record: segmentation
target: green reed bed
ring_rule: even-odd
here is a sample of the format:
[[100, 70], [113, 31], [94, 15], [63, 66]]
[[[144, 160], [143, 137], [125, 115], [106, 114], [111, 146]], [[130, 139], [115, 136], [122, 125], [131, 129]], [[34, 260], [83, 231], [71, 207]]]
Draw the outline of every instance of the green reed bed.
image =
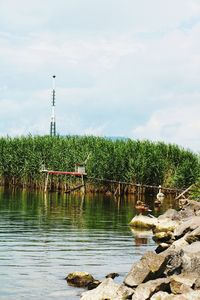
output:
[[[75, 163], [83, 162], [90, 153], [87, 163], [87, 175], [91, 177], [136, 183], [155, 185], [161, 184], [167, 187], [186, 187], [197, 180], [199, 173], [199, 158], [197, 154], [174, 145], [160, 142], [141, 141], [128, 139], [126, 140], [117, 140], [113, 141], [112, 139], [89, 136], [69, 136], [63, 137], [59, 136], [55, 137], [43, 136], [11, 137], [0, 138], [0, 171], [1, 183], [12, 185], [36, 187], [42, 187], [44, 184], [44, 175], [40, 171], [43, 164], [49, 170], [74, 171], [74, 167]], [[53, 180], [62, 185], [69, 185], [73, 179], [61, 176]]]

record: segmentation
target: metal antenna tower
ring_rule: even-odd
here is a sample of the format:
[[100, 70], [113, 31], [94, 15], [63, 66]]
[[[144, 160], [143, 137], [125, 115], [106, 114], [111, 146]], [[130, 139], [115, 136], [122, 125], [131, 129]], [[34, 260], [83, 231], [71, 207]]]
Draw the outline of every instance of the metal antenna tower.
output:
[[52, 99], [52, 113], [51, 117], [50, 130], [50, 136], [55, 136], [56, 134], [56, 128], [55, 113], [55, 80], [56, 76], [54, 74], [53, 76], [53, 84]]

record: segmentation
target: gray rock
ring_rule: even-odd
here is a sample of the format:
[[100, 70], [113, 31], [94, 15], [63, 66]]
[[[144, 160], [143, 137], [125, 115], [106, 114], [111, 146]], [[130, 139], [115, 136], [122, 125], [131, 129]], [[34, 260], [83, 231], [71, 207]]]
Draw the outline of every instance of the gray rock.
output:
[[175, 228], [180, 224], [180, 221], [174, 220], [169, 219], [171, 218], [161, 218], [163, 219], [159, 219], [157, 224], [156, 225], [153, 229], [154, 234], [155, 233], [160, 232], [170, 232], [168, 231], [174, 232]]
[[173, 299], [171, 298], [175, 295], [170, 295], [169, 293], [160, 291], [158, 292], [151, 297], [150, 299], [153, 300], [168, 300]]
[[171, 299], [178, 300], [200, 300], [200, 292], [198, 291], [191, 291], [191, 292], [179, 295], [175, 295], [174, 298]]
[[124, 300], [125, 299], [130, 299], [130, 298], [133, 294], [134, 293], [134, 289], [128, 287], [123, 284], [122, 283], [119, 287], [119, 289], [117, 291], [117, 297], [119, 297], [119, 298]]
[[182, 273], [178, 275], [174, 275], [170, 277], [170, 280], [174, 280], [175, 281], [183, 284], [191, 288], [193, 287], [198, 277], [198, 274], [196, 273]]
[[194, 211], [194, 210], [190, 208], [184, 209], [186, 208], [182, 209], [179, 213], [182, 220], [185, 219], [187, 219], [192, 218], [192, 217], [197, 215]]
[[190, 272], [197, 273], [199, 276], [200, 274], [200, 242], [198, 241], [199, 242], [195, 242], [183, 248], [183, 254], [184, 252], [182, 259], [183, 259], [182, 268], [183, 272], [187, 272], [186, 273]]
[[174, 274], [180, 274], [180, 273], [182, 269], [182, 264], [183, 260], [182, 258], [183, 254], [181, 250], [179, 251], [170, 251], [162, 254], [165, 255], [166, 255], [166, 259], [167, 263], [163, 272], [164, 275], [166, 276], [170, 276]]
[[198, 242], [195, 242], [185, 247], [184, 248], [184, 253], [191, 254], [193, 254], [200, 255], [200, 241], [196, 241]]
[[166, 250], [166, 252], [177, 251], [179, 251], [185, 247], [189, 245], [190, 244], [186, 241], [187, 233], [185, 236], [181, 238], [176, 241], [174, 241], [172, 245]]
[[196, 212], [200, 211], [200, 202], [193, 200], [186, 199], [184, 205], [183, 203], [183, 208], [185, 209], [189, 209], [187, 208], [194, 210], [196, 211], [194, 212]]
[[162, 275], [166, 267], [167, 263], [167, 261], [166, 256], [162, 256], [161, 254], [157, 254], [149, 251], [150, 252], [146, 252], [140, 260], [139, 262], [134, 263], [130, 271], [126, 277], [125, 276], [124, 282], [127, 286], [134, 287], [135, 287], [142, 283], [146, 282], [146, 281], [155, 279]]
[[109, 278], [107, 278], [96, 288], [90, 291], [89, 291], [82, 293], [81, 298], [81, 300], [100, 300], [104, 299], [115, 300], [119, 300], [130, 299], [131, 295], [133, 294], [134, 290], [123, 285], [121, 285], [114, 283], [113, 279]]
[[170, 279], [168, 278], [158, 278], [160, 279], [152, 280], [151, 280], [145, 283], [140, 284], [135, 290], [135, 291], [132, 297], [132, 300], [144, 300], [148, 299], [155, 293], [159, 291], [170, 291]]
[[196, 289], [200, 289], [200, 278], [198, 277], [195, 281], [194, 286], [195, 291]]
[[170, 284], [170, 288], [172, 293], [175, 294], [183, 294], [191, 292], [192, 290], [189, 286], [177, 280], [173, 279], [171, 279]]
[[178, 239], [183, 236], [187, 233], [192, 231], [196, 229], [196, 228], [200, 226], [200, 216], [195, 216], [191, 218], [183, 222], [183, 223], [176, 227], [175, 232], [174, 230], [174, 235], [176, 239]]
[[166, 219], [167, 218], [173, 220], [180, 220], [180, 217], [179, 212], [174, 209], [168, 209], [166, 212], [158, 217], [158, 220]]
[[196, 201], [185, 199], [183, 205], [182, 203], [182, 208], [179, 212], [180, 218], [182, 219], [191, 218], [191, 217], [200, 215], [200, 203]]
[[200, 226], [198, 227], [190, 233], [189, 233], [185, 239], [189, 244], [194, 243], [192, 242], [199, 241], [200, 239]]
[[192, 291], [192, 292], [179, 295], [168, 294], [165, 292], [159, 292], [153, 295], [150, 299], [153, 300], [200, 300], [200, 293], [197, 291]]

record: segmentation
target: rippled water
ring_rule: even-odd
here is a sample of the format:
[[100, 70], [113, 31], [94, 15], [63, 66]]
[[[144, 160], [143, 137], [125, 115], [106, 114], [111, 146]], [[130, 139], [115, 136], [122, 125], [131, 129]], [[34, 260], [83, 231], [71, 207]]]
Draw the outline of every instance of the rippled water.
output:
[[21, 191], [6, 191], [1, 188], [0, 193], [0, 298], [5, 300], [32, 299], [42, 300], [49, 299], [69, 299], [73, 300], [79, 299], [79, 295], [82, 290], [69, 287], [64, 279], [67, 274], [77, 270], [90, 272], [96, 278], [101, 279], [110, 272], [117, 272], [121, 274], [116, 280], [121, 282], [134, 261], [141, 257], [142, 253], [156, 247], [151, 237], [145, 234], [139, 235], [131, 230], [128, 224], [135, 213], [132, 199], [118, 200], [101, 196], [92, 196], [83, 198], [79, 196], [71, 196], [64, 194], [47, 194]]

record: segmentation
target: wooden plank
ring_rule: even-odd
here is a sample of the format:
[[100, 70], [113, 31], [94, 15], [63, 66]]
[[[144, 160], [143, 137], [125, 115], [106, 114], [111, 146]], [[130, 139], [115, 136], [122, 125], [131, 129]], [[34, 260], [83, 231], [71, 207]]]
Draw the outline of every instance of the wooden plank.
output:
[[190, 186], [180, 194], [174, 199], [177, 200], [181, 198], [182, 197], [186, 197], [184, 196], [185, 194], [186, 193], [195, 185], [193, 184]]
[[77, 190], [82, 188], [83, 187], [85, 186], [82, 184], [80, 185], [79, 185], [64, 192], [66, 193], [70, 193]]
[[82, 174], [84, 173], [72, 172], [58, 171], [48, 171], [47, 170], [48, 174], [57, 175], [66, 175], [79, 176], [80, 177], [84, 175], [85, 177], [86, 175], [86, 173]]
[[[144, 187], [148, 188], [159, 189], [159, 186], [150, 185], [134, 183], [126, 182], [119, 181], [106, 179], [90, 177], [87, 177], [87, 180], [96, 181], [106, 182], [110, 183], [114, 183], [119, 184], [119, 183], [130, 186], [141, 187], [141, 186]], [[162, 191], [163, 190], [174, 192], [178, 192], [178, 191], [182, 192], [184, 190], [182, 189], [170, 188], [162, 187]]]

